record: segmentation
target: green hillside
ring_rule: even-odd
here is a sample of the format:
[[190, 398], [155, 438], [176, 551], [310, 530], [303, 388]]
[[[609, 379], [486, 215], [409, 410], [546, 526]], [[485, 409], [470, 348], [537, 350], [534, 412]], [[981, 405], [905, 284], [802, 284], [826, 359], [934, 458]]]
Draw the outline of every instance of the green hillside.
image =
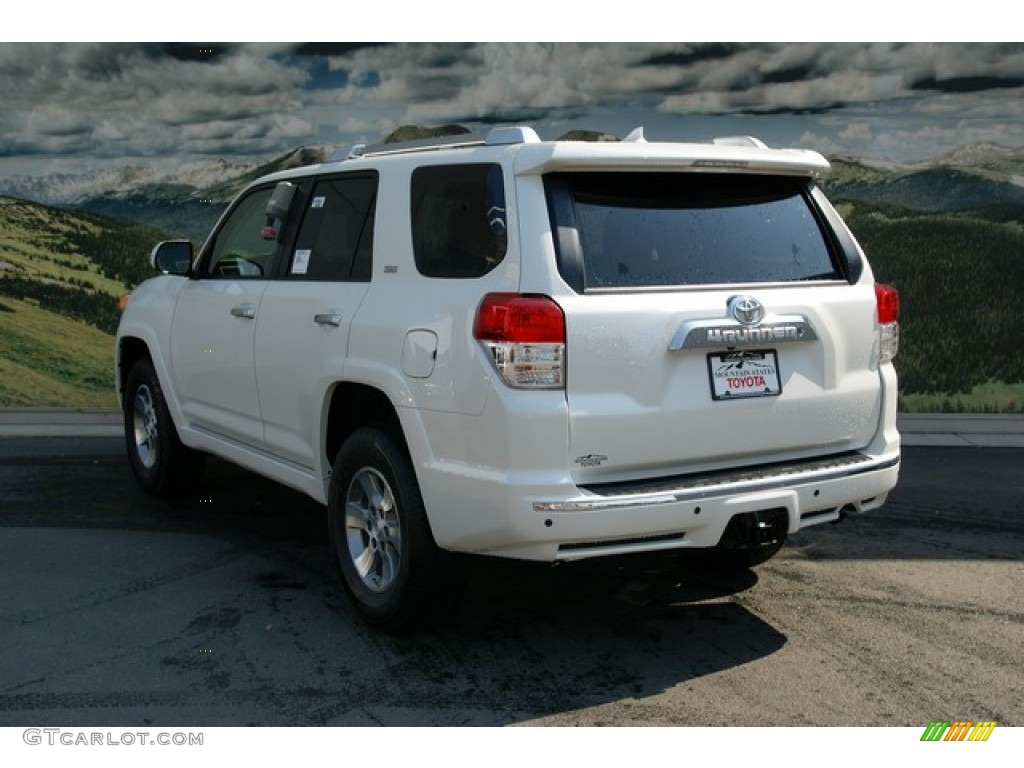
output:
[[[1005, 209], [995, 209], [989, 217], [984, 210], [947, 214], [929, 213], [870, 203], [846, 203], [838, 206], [869, 257], [877, 279], [895, 285], [901, 292], [901, 350], [896, 362], [905, 407], [914, 405], [947, 410], [1023, 410], [1019, 386], [1024, 380], [1024, 332], [1014, 310], [1024, 287], [1024, 210], [1017, 209], [1017, 219], [1008, 219]], [[991, 397], [978, 399], [976, 392], [987, 391]], [[914, 397], [928, 393], [939, 394], [940, 398]]]
[[941, 212], [954, 212], [1003, 205], [1024, 207], [1024, 189], [1002, 178], [993, 178], [987, 174], [947, 167], [939, 167], [885, 174], [847, 163], [832, 163], [837, 176], [825, 182], [824, 186], [829, 195], [838, 199], [883, 203], [917, 210]]
[[119, 219], [79, 210], [71, 211], [17, 199], [0, 197], [0, 261], [4, 262], [3, 276], [15, 275], [72, 287], [93, 290], [116, 297], [153, 274], [147, 258], [153, 244], [169, 236], [166, 231], [126, 219]]
[[0, 406], [113, 407], [113, 338], [118, 320], [117, 298], [152, 273], [146, 258], [150, 248], [167, 234], [144, 225], [83, 212], [73, 212], [10, 198], [0, 198]]
[[116, 407], [113, 378], [113, 336], [90, 325], [67, 318], [58, 313], [44, 309], [29, 300], [23, 301], [2, 297], [0, 301], [0, 407]]
[[1024, 337], [1012, 310], [1024, 288], [1024, 149], [972, 144], [926, 163], [887, 167], [852, 158], [831, 158], [832, 171], [822, 184], [866, 250], [878, 279], [895, 285], [901, 292], [901, 352], [895, 364], [900, 375], [901, 407], [907, 410], [1024, 412]]

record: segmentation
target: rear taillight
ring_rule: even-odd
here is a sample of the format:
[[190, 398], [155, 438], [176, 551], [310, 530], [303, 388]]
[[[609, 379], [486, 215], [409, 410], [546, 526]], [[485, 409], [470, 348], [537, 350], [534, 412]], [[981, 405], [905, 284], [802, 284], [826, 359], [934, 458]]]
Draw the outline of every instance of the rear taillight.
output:
[[880, 359], [881, 363], [891, 362], [897, 354], [899, 346], [899, 293], [894, 287], [876, 282], [875, 288], [878, 326], [879, 324]]
[[493, 293], [485, 295], [478, 309], [474, 325], [474, 336], [489, 353], [498, 372], [509, 386], [519, 388], [542, 389], [562, 388], [564, 383], [565, 339], [565, 324], [563, 310], [554, 300], [547, 296], [506, 293]]

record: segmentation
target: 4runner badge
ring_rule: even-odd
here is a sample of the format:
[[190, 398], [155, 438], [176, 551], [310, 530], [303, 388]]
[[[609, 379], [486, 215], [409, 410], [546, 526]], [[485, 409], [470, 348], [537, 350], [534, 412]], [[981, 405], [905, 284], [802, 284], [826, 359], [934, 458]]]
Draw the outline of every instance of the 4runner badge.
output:
[[583, 456], [579, 456], [573, 461], [582, 467], [590, 467], [599, 466], [609, 458], [605, 455], [593, 454]]

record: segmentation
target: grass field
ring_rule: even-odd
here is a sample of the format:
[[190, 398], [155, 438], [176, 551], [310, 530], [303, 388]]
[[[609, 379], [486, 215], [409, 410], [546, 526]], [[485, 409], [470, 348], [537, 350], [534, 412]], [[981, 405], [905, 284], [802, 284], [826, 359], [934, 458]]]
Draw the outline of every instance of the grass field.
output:
[[100, 216], [69, 211], [20, 200], [0, 197], [0, 407], [116, 407], [113, 378], [114, 331], [117, 321], [116, 298], [152, 272], [145, 260], [149, 247], [161, 237], [159, 231], [131, 222], [120, 222]]
[[123, 282], [103, 275], [99, 266], [92, 258], [76, 251], [70, 238], [99, 235], [101, 229], [98, 225], [73, 214], [7, 198], [0, 198], [0, 260], [8, 265], [7, 269], [32, 275], [37, 279], [47, 279], [76, 284], [114, 295], [125, 292], [126, 287]]
[[988, 382], [972, 388], [970, 392], [946, 394], [925, 393], [905, 394], [900, 397], [900, 410], [909, 413], [1024, 413], [1024, 383], [1007, 384], [1002, 382]]
[[91, 326], [71, 320], [35, 306], [32, 302], [0, 297], [0, 407], [116, 407], [113, 381], [114, 337]]

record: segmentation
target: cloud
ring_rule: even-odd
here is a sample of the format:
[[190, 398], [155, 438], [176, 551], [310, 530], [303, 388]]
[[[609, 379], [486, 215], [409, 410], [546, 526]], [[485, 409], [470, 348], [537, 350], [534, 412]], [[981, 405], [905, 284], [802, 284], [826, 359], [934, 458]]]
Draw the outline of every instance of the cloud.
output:
[[0, 46], [0, 91], [4, 104], [7, 153], [76, 152], [90, 150], [98, 155], [144, 155], [156, 152], [208, 153], [259, 152], [312, 134], [311, 123], [288, 112], [302, 113], [302, 103], [295, 96], [308, 78], [306, 71], [275, 60], [276, 48], [238, 46], [209, 48], [217, 53], [204, 54], [205, 47], [168, 49], [164, 46], [121, 44], [74, 44], [58, 45], [9, 44]]
[[41, 156], [77, 158], [264, 156], [306, 143], [376, 141], [403, 123], [436, 124], [460, 121], [474, 128], [502, 122], [531, 122], [539, 127], [610, 129], [652, 121], [678, 127], [712, 119], [729, 125], [753, 118], [757, 129], [780, 134], [785, 144], [814, 139], [837, 149], [905, 153], [948, 148], [975, 138], [1024, 143], [1024, 44], [885, 43], [800, 43], [380, 43], [0, 44], [0, 156]]
[[353, 84], [337, 93], [338, 103], [349, 105], [367, 101], [400, 104], [408, 121], [470, 119], [486, 122], [511, 111], [532, 113], [574, 111], [631, 95], [628, 66], [644, 54], [620, 44], [534, 43], [486, 43], [478, 44], [400, 44], [370, 51], [362, 50], [333, 64], [351, 71]]
[[839, 134], [840, 138], [847, 141], [856, 141], [860, 142], [869, 141], [874, 137], [872, 130], [869, 124], [865, 122], [854, 122], [846, 126]]

